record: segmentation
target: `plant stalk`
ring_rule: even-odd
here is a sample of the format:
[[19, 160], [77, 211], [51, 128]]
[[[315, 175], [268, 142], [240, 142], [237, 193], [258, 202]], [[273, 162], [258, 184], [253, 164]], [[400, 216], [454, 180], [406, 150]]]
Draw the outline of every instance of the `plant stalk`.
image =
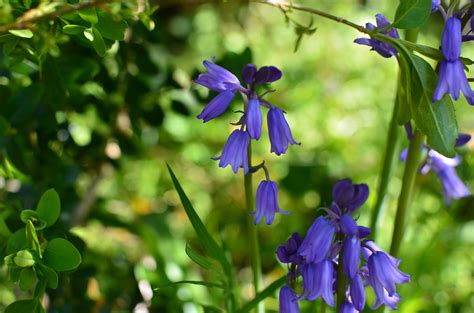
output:
[[[372, 232], [371, 236], [375, 240], [378, 227], [380, 214], [386, 197], [389, 182], [396, 164], [397, 157], [397, 153], [399, 150], [399, 135], [398, 114], [400, 105], [399, 104], [400, 99], [396, 97], [391, 119], [387, 135], [385, 154], [381, 172], [379, 186], [378, 186], [376, 203], [371, 216], [370, 228]], [[397, 89], [401, 87], [399, 82]]]
[[418, 130], [415, 130], [413, 139], [410, 143], [402, 182], [402, 187], [398, 202], [396, 215], [394, 225], [392, 241], [390, 250], [390, 254], [396, 257], [398, 256], [405, 229], [407, 219], [407, 215], [411, 201], [415, 184], [415, 181], [418, 173], [421, 156], [421, 149], [425, 139], [425, 135]]
[[[250, 245], [251, 261], [253, 280], [254, 292], [255, 296], [260, 290], [262, 283], [261, 263], [260, 252], [257, 229], [256, 225], [254, 225], [253, 220], [247, 217], [247, 226], [248, 238]], [[245, 196], [246, 202], [246, 209], [248, 214], [254, 213], [254, 200], [252, 174], [250, 170], [244, 177]], [[248, 149], [248, 158], [249, 168], [253, 167], [251, 159], [252, 153], [251, 142], [249, 142]], [[256, 313], [264, 313], [264, 304], [262, 300], [258, 305], [256, 309]]]

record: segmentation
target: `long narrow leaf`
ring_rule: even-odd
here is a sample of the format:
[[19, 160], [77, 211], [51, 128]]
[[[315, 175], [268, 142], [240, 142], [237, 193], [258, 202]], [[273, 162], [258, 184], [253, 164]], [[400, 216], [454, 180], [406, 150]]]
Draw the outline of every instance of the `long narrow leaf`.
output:
[[255, 298], [246, 304], [239, 310], [236, 312], [241, 313], [250, 312], [253, 308], [257, 306], [259, 302], [263, 301], [266, 298], [271, 295], [286, 282], [287, 276], [285, 275], [275, 281], [266, 288], [257, 294]]
[[228, 262], [221, 247], [217, 243], [212, 237], [196, 212], [173, 172], [170, 166], [167, 164], [168, 169], [174, 185], [187, 215], [198, 237], [198, 238], [207, 254], [218, 261], [222, 264], [225, 269], [228, 265]]
[[158, 287], [154, 289], [155, 291], [157, 290], [166, 288], [171, 287], [176, 285], [185, 284], [201, 285], [202, 286], [218, 288], [224, 289], [226, 287], [221, 284], [208, 282], [202, 281], [185, 280], [181, 281], [173, 282], [172, 283], [161, 286]]

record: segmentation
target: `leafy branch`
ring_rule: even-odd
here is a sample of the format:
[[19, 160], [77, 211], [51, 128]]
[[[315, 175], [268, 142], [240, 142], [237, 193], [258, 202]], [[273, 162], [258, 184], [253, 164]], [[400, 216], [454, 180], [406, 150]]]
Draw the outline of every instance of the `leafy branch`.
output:
[[25, 29], [29, 29], [33, 28], [36, 24], [44, 21], [53, 20], [63, 15], [93, 7], [99, 6], [108, 3], [116, 1], [114, 0], [97, 0], [93, 1], [87, 1], [80, 3], [69, 5], [64, 6], [52, 12], [47, 13], [43, 12], [39, 9], [35, 8], [30, 10], [26, 12], [18, 18], [12, 23], [0, 26], [0, 35], [5, 34], [12, 30]]

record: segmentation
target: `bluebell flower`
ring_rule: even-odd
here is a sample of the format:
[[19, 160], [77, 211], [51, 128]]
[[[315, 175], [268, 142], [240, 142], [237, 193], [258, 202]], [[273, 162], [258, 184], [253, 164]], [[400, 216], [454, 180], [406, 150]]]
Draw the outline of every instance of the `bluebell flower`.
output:
[[298, 144], [293, 138], [290, 128], [284, 116], [284, 112], [279, 108], [277, 107], [273, 107], [268, 110], [267, 121], [270, 141], [271, 143], [271, 151], [278, 155], [284, 154], [288, 148], [288, 144]]
[[[424, 175], [432, 169], [436, 173], [440, 180], [443, 188], [443, 196], [446, 204], [450, 205], [451, 201], [472, 195], [469, 190], [456, 173], [455, 167], [459, 165], [462, 159], [458, 156], [453, 158], [449, 158], [442, 155], [428, 147], [424, 146], [423, 149], [428, 151], [427, 155], [426, 164], [422, 167], [421, 172]], [[456, 141], [455, 146], [458, 147], [465, 145], [471, 138], [469, 134], [460, 133]], [[408, 154], [408, 149], [404, 149], [400, 155], [400, 159], [405, 162]], [[406, 129], [408, 138], [413, 138], [411, 126], [406, 125]]]
[[432, 0], [432, 8], [431, 12], [433, 13], [437, 11], [438, 11], [438, 7], [440, 4], [440, 0]]
[[351, 302], [344, 301], [341, 306], [340, 312], [338, 313], [358, 313], [359, 311], [355, 309]]
[[240, 88], [240, 81], [236, 76], [226, 69], [216, 64], [212, 61], [205, 60], [203, 63], [208, 73], [199, 74], [198, 78], [194, 82], [214, 91], [221, 92], [227, 90], [236, 90]]
[[[386, 58], [389, 58], [397, 54], [397, 50], [392, 46], [388, 44], [372, 38], [359, 38], [353, 41], [358, 44], [367, 45], [377, 52], [382, 56]], [[390, 23], [383, 14], [376, 14], [376, 22], [377, 26], [370, 23], [365, 24], [368, 30], [381, 29], [390, 26]], [[388, 30], [382, 31], [381, 33], [394, 38], [399, 38], [398, 32], [395, 27]]]
[[327, 304], [331, 306], [335, 306], [333, 293], [334, 273], [334, 268], [332, 263], [328, 258], [318, 263], [312, 263], [301, 266], [301, 274], [303, 278], [303, 298], [309, 300], [314, 300], [320, 297], [322, 297]]
[[432, 100], [435, 102], [441, 100], [444, 95], [448, 93], [456, 100], [458, 99], [461, 91], [472, 106], [474, 104], [473, 99], [474, 95], [471, 89], [465, 73], [463, 64], [460, 60], [462, 38], [461, 21], [456, 17], [450, 17], [446, 22], [442, 37], [441, 48], [444, 58], [439, 67], [438, 82], [434, 92]]
[[331, 247], [331, 245], [335, 231], [335, 227], [323, 216], [319, 216], [313, 223], [309, 229], [301, 245], [298, 250], [298, 253], [306, 258], [306, 262], [311, 263], [317, 263], [321, 262], [325, 258], [326, 258]]
[[248, 102], [245, 116], [246, 120], [247, 130], [251, 138], [257, 140], [261, 137], [262, 120], [262, 116], [260, 106], [260, 101], [256, 97], [252, 97]]
[[340, 219], [339, 224], [340, 228], [343, 233], [348, 236], [354, 236], [359, 235], [359, 227], [351, 216], [350, 214], [343, 214]]
[[235, 92], [231, 90], [227, 90], [220, 93], [209, 102], [203, 110], [196, 118], [201, 119], [206, 122], [219, 116], [225, 112], [234, 98], [235, 96]]
[[296, 294], [294, 290], [290, 287], [286, 285], [280, 289], [279, 302], [280, 305], [279, 310], [280, 313], [299, 313], [299, 307]]
[[351, 301], [355, 309], [359, 310], [357, 311], [362, 311], [365, 305], [366, 297], [363, 280], [360, 274], [357, 274], [351, 279], [350, 284], [350, 293]]
[[221, 155], [214, 160], [220, 160], [219, 167], [224, 168], [228, 165], [231, 165], [233, 171], [236, 174], [239, 168], [243, 168], [246, 175], [249, 171], [248, 162], [248, 147], [250, 139], [248, 133], [242, 130], [234, 130], [229, 137], [227, 142], [225, 144]]
[[[284, 244], [277, 249], [278, 258], [284, 263], [291, 263], [289, 267], [288, 280], [294, 283], [299, 283], [298, 276], [302, 277], [302, 292], [298, 299], [304, 299], [312, 301], [321, 297], [329, 306], [334, 306], [334, 296], [338, 278], [336, 272], [342, 267], [348, 282], [345, 288], [345, 299], [339, 312], [348, 313], [356, 313], [364, 310], [366, 299], [365, 285], [372, 286], [376, 296], [375, 308], [384, 304], [394, 309], [400, 298], [396, 292], [396, 285], [406, 283], [410, 280], [410, 276], [397, 269], [401, 261], [382, 251], [373, 241], [360, 239], [370, 234], [370, 229], [358, 225], [351, 214], [366, 201], [369, 191], [366, 184], [353, 184], [349, 178], [336, 183], [333, 189], [333, 207], [321, 209], [329, 214], [317, 218], [311, 226], [302, 242], [300, 236], [296, 233]], [[468, 140], [463, 136], [458, 142], [464, 143]]]
[[303, 257], [298, 254], [297, 251], [303, 240], [298, 232], [294, 232], [284, 245], [280, 245], [277, 249], [276, 253], [280, 262], [285, 263], [294, 263], [299, 265], [303, 263]]
[[352, 184], [352, 180], [348, 179], [344, 179], [336, 183], [333, 189], [333, 202], [337, 207], [340, 210], [346, 209], [349, 213], [351, 213], [362, 205], [367, 200], [369, 193], [368, 186], [365, 184]]
[[356, 235], [347, 237], [344, 241], [343, 250], [343, 261], [344, 269], [346, 274], [349, 279], [353, 279], [356, 274], [357, 270], [358, 270], [361, 250], [361, 243], [359, 237]]
[[381, 290], [385, 289], [390, 297], [396, 295], [396, 284], [402, 284], [406, 283], [410, 281], [410, 276], [402, 272], [398, 269], [398, 265], [394, 263], [392, 259], [384, 252], [375, 252], [368, 258], [369, 280], [376, 294], [377, 298], [382, 299], [383, 297]]
[[197, 117], [205, 122], [219, 116], [225, 112], [234, 98], [237, 91], [238, 90], [242, 89], [240, 82], [236, 76], [224, 68], [210, 61], [205, 60], [203, 63], [207, 71], [207, 73], [200, 74], [194, 82], [203, 86], [211, 90], [219, 92], [219, 94], [209, 102], [203, 110]]
[[448, 206], [453, 198], [455, 200], [472, 195], [469, 190], [456, 173], [455, 167], [460, 163], [460, 157], [448, 158], [435, 151], [430, 149], [428, 153], [427, 164], [423, 168], [422, 172], [425, 173], [431, 168], [436, 173], [440, 180], [443, 188], [443, 195], [446, 203]]
[[278, 202], [278, 188], [276, 182], [272, 181], [263, 180], [259, 185], [257, 189], [256, 198], [256, 209], [254, 213], [255, 217], [253, 223], [258, 224], [265, 215], [266, 224], [271, 225], [274, 219], [275, 213], [289, 214], [292, 212], [283, 211], [279, 209]]
[[242, 75], [243, 80], [246, 84], [251, 85], [253, 90], [253, 85], [261, 85], [279, 80], [282, 76], [282, 72], [278, 68], [274, 66], [264, 66], [257, 70], [256, 66], [252, 64], [248, 64], [244, 67]]

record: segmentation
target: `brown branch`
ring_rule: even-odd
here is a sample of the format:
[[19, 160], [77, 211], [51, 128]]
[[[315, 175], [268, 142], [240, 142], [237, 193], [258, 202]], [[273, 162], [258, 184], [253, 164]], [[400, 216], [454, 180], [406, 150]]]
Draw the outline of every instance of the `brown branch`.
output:
[[40, 22], [49, 20], [53, 20], [63, 15], [67, 14], [84, 9], [101, 5], [109, 2], [113, 2], [115, 0], [91, 0], [80, 3], [64, 6], [53, 12], [45, 14], [41, 14], [37, 9], [33, 9], [26, 12], [16, 20], [12, 23], [0, 26], [0, 35], [8, 33], [9, 30], [22, 29], [29, 29], [33, 28], [36, 24]]
[[291, 9], [307, 12], [316, 15], [332, 20], [336, 22], [344, 24], [357, 30], [363, 33], [368, 33], [367, 29], [360, 25], [354, 23], [345, 19], [325, 12], [317, 9], [307, 7], [297, 4], [288, 3], [283, 1], [273, 0], [252, 0], [253, 2], [265, 4], [273, 6], [279, 8], [284, 11], [288, 11]]

